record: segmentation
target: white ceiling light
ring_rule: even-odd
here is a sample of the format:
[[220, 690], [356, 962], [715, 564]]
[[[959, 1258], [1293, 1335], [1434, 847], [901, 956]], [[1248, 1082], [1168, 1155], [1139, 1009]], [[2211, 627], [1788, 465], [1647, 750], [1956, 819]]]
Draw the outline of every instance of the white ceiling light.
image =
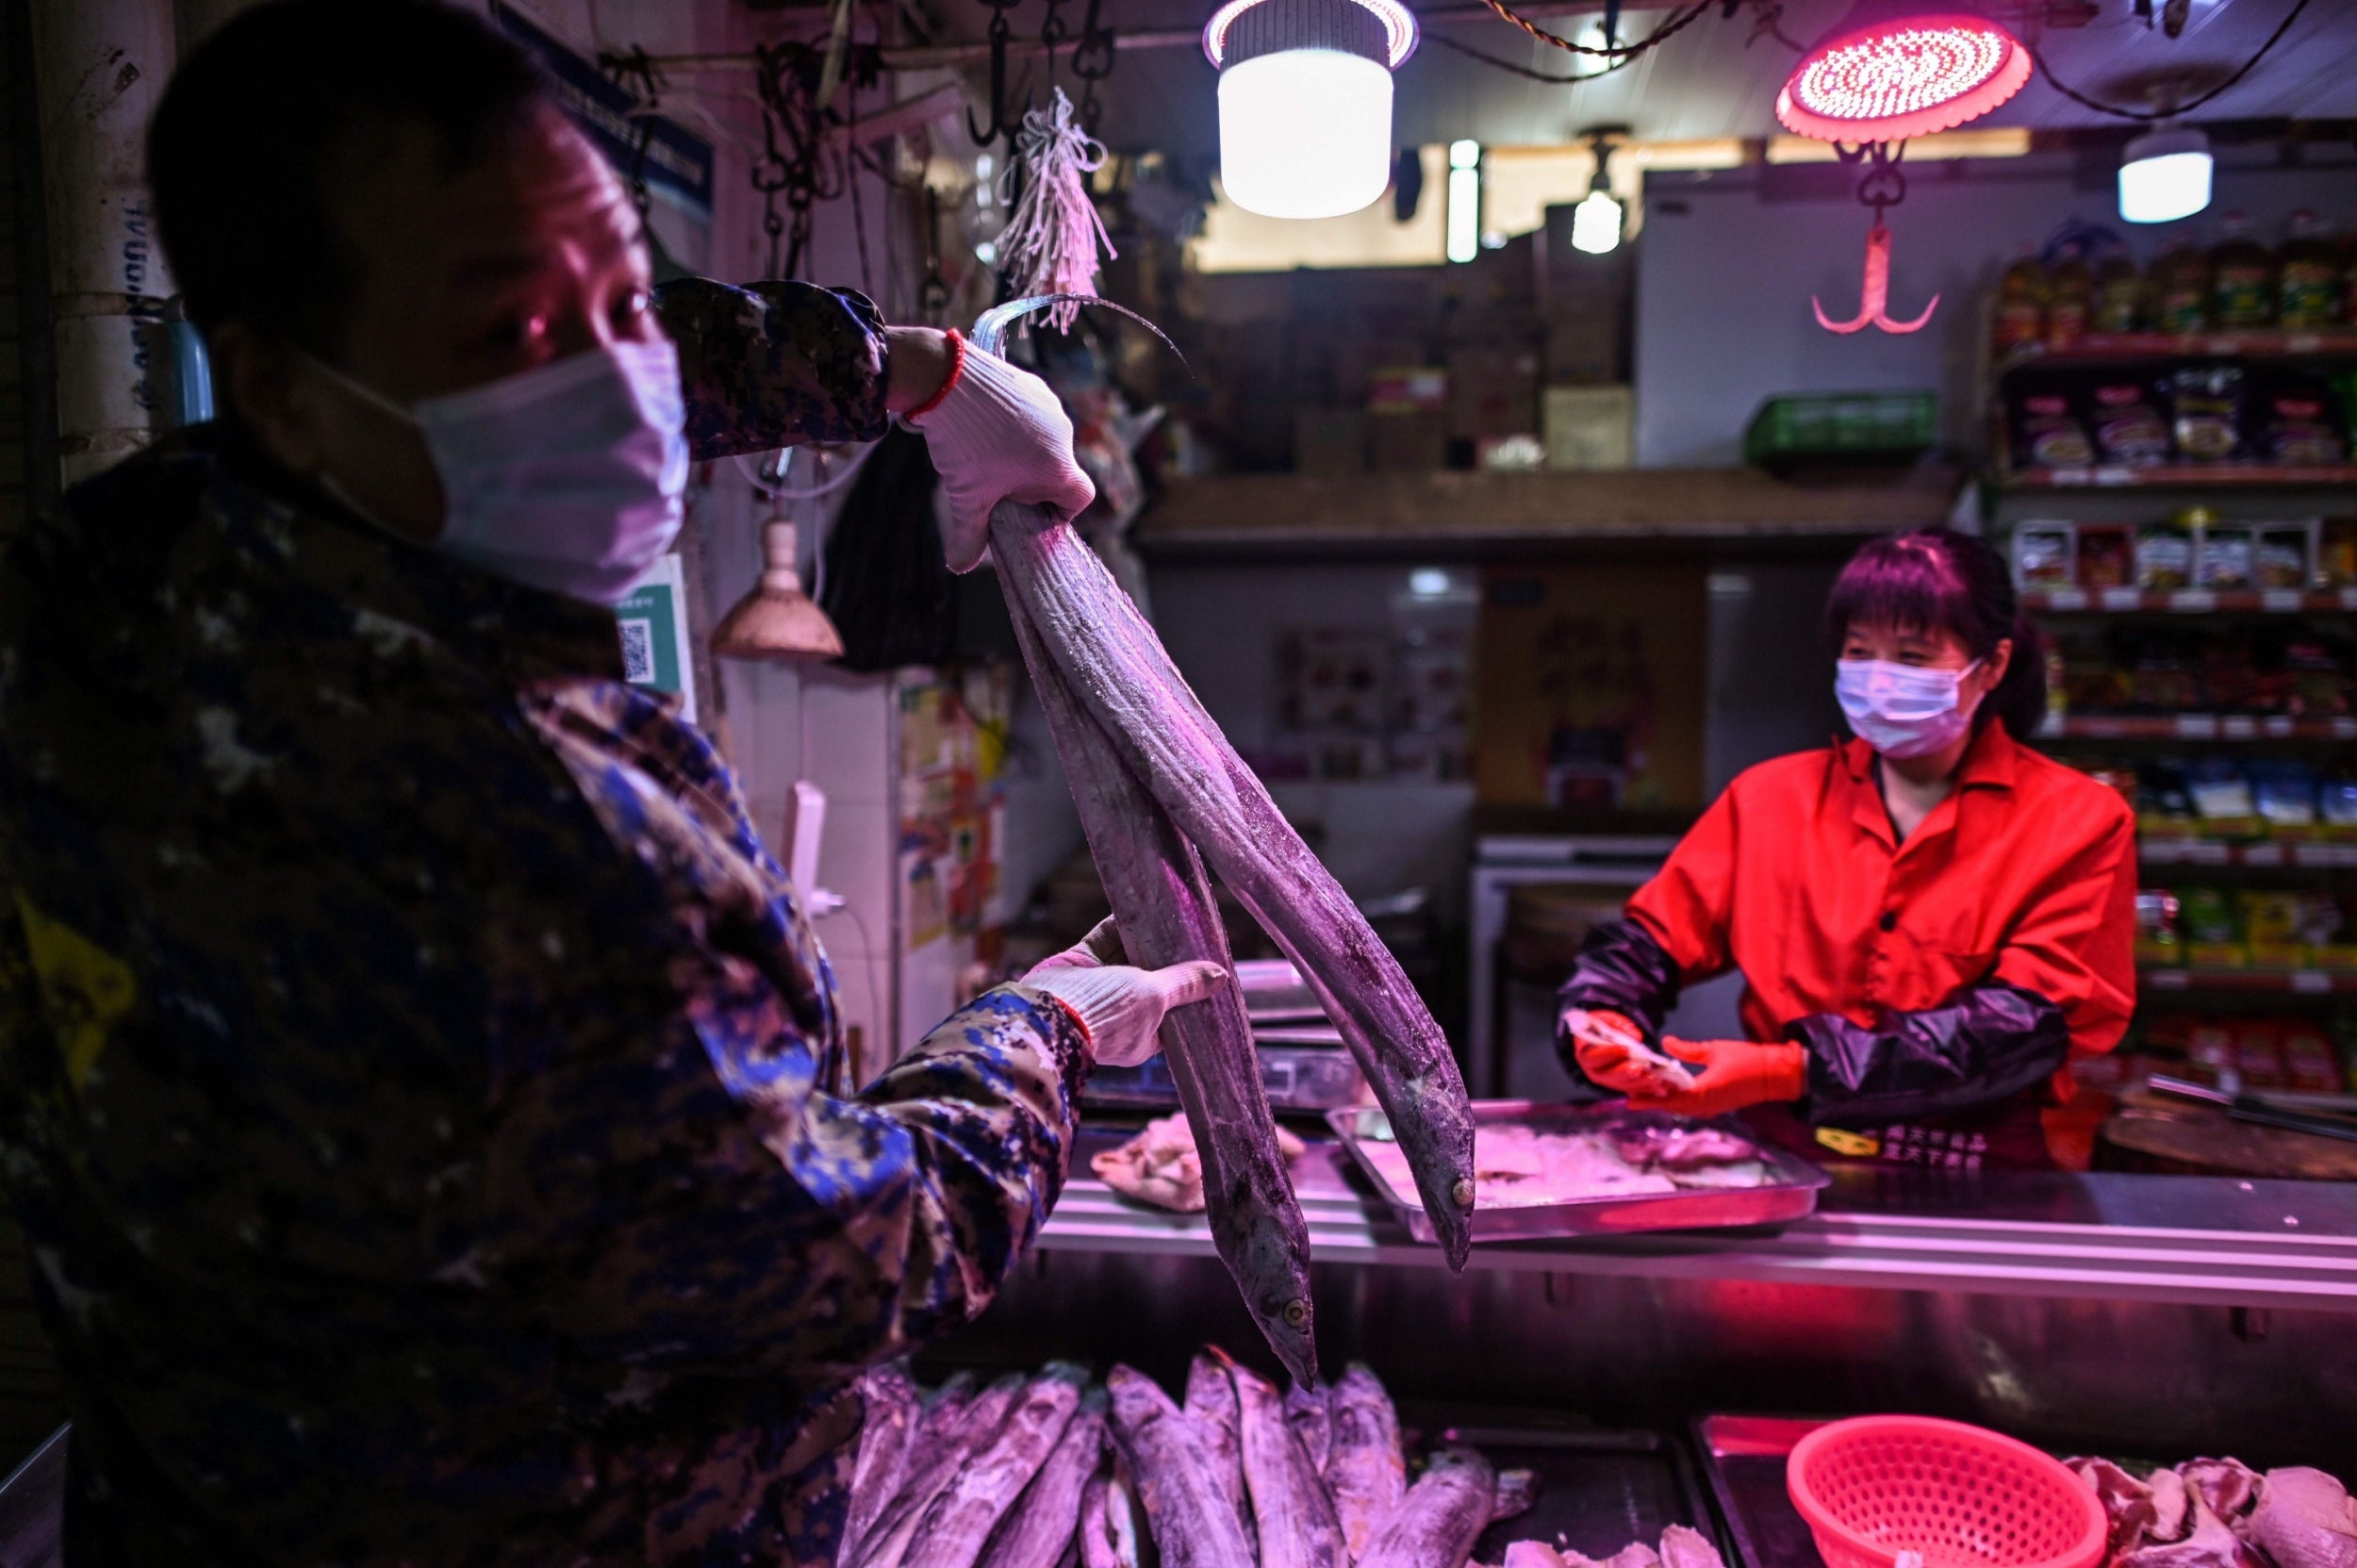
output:
[[1478, 253], [1480, 231], [1480, 145], [1472, 140], [1459, 140], [1450, 144], [1445, 232], [1445, 255], [1451, 262], [1465, 263], [1473, 261]]
[[1414, 17], [1395, 0], [1228, 0], [1204, 28], [1203, 50], [1220, 71], [1221, 184], [1228, 198], [1247, 210], [1277, 218], [1311, 219], [1349, 214], [1375, 202], [1389, 186], [1392, 161], [1393, 70], [1414, 49], [1418, 34]]
[[1572, 242], [1574, 248], [1591, 255], [1607, 255], [1619, 247], [1623, 238], [1624, 216], [1623, 205], [1610, 193], [1607, 166], [1611, 146], [1604, 131], [1590, 134], [1595, 162], [1589, 193], [1574, 209]]
[[2132, 223], [2153, 223], [2180, 220], [2203, 210], [2212, 199], [2213, 159], [2205, 134], [2192, 127], [2155, 129], [2134, 139], [2127, 144], [2118, 176], [2118, 200], [2121, 219]]

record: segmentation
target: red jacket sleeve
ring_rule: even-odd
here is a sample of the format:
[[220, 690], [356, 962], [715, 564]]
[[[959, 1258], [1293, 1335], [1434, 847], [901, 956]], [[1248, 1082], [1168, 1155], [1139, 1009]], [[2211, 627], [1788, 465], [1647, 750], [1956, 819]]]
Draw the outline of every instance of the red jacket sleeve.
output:
[[1731, 968], [1730, 933], [1734, 901], [1734, 873], [1741, 780], [1721, 792], [1720, 796], [1677, 846], [1657, 874], [1638, 890], [1627, 904], [1627, 916], [1655, 938], [1675, 965], [1681, 984], [1709, 978]]
[[2134, 819], [2123, 802], [2111, 796], [2103, 823], [2076, 853], [2065, 858], [2026, 900], [2000, 953], [1992, 978], [2052, 1000], [2064, 1013], [2074, 1056], [2110, 1050], [2123, 1036], [2136, 999], [2134, 945], [2136, 867]]

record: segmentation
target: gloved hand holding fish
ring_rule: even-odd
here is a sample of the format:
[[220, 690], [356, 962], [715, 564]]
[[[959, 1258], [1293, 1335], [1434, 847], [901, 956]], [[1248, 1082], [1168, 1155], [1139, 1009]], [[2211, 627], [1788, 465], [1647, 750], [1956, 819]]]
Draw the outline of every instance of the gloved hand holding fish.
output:
[[1657, 1096], [1692, 1090], [1695, 1081], [1685, 1065], [1647, 1045], [1635, 1023], [1619, 1013], [1573, 1007], [1564, 1010], [1561, 1024], [1571, 1039], [1581, 1070], [1600, 1087], [1629, 1096]]
[[[1464, 1266], [1475, 1198], [1472, 1114], [1452, 1050], [1399, 966], [1195, 699], [1151, 629], [1059, 509], [1002, 502], [990, 514], [989, 545], [1015, 631], [1131, 961], [1148, 968], [1232, 961], [1205, 869], [1217, 874], [1310, 982], [1385, 1109], [1452, 1267]], [[1162, 1037], [1174, 1082], [1199, 1147], [1213, 1241], [1271, 1346], [1298, 1381], [1315, 1380], [1307, 1228], [1285, 1172], [1242, 999], [1232, 986], [1170, 1014]], [[970, 375], [978, 356], [995, 356], [1008, 326], [1053, 299], [1019, 301], [985, 314], [966, 350]]]

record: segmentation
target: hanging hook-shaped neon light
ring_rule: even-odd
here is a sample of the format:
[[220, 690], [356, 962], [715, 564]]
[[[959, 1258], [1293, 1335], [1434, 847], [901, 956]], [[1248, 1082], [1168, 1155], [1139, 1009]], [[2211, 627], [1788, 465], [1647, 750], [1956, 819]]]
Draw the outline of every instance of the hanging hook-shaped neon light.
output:
[[1871, 324], [1890, 335], [1917, 332], [1928, 323], [1940, 299], [1936, 293], [1923, 311], [1909, 322], [1894, 321], [1887, 311], [1890, 236], [1887, 226], [1878, 214], [1867, 238], [1859, 315], [1847, 322], [1836, 322], [1828, 316], [1821, 303], [1812, 295], [1812, 308], [1818, 322], [1824, 329], [1837, 334], [1853, 334]]
[[1836, 144], [1836, 151], [1844, 162], [1871, 161], [1871, 167], [1859, 185], [1858, 199], [1874, 213], [1866, 244], [1859, 315], [1846, 322], [1832, 320], [1814, 295], [1811, 302], [1817, 322], [1827, 331], [1844, 335], [1858, 332], [1871, 324], [1890, 335], [1917, 332], [1928, 323], [1940, 300], [1936, 293], [1922, 312], [1911, 322], [1894, 321], [1888, 312], [1890, 235], [1884, 215], [1887, 208], [1904, 202], [1906, 183], [1898, 167], [1904, 157], [1904, 141], [1894, 147], [1877, 142], [1852, 149]]

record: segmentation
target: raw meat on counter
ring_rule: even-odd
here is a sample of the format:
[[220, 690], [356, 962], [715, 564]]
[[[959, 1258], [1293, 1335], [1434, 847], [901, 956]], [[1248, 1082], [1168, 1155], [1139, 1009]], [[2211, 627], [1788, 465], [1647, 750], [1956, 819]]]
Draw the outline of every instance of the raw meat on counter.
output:
[[[1711, 1128], [1683, 1128], [1665, 1121], [1621, 1124], [1596, 1131], [1560, 1132], [1508, 1124], [1484, 1124], [1477, 1129], [1475, 1148], [1476, 1207], [1489, 1209], [1557, 1204], [1601, 1197], [1669, 1193], [1699, 1187], [1755, 1188], [1770, 1180], [1767, 1168], [1745, 1140]], [[1371, 1141], [1360, 1147], [1395, 1189], [1404, 1192], [1411, 1187], [1405, 1157], [1395, 1145]]]
[[1686, 1527], [1672, 1525], [1663, 1532], [1658, 1552], [1638, 1542], [1601, 1563], [1575, 1551], [1535, 1541], [1515, 1542], [1508, 1546], [1500, 1568], [1725, 1568], [1717, 1549], [1700, 1533]]
[[[1092, 1156], [1093, 1172], [1117, 1194], [1142, 1203], [1177, 1213], [1201, 1213], [1207, 1208], [1203, 1165], [1194, 1133], [1184, 1115], [1175, 1114], [1154, 1119], [1129, 1142]], [[1285, 1163], [1299, 1157], [1307, 1147], [1298, 1137], [1280, 1126], [1273, 1128], [1276, 1152]]]
[[2104, 1568], [2357, 1568], [2357, 1505], [2340, 1481], [2322, 1471], [2302, 1467], [2280, 1468], [2261, 1475], [2233, 1459], [2200, 1459], [2140, 1477], [2105, 1459], [2080, 1459], [2067, 1461], [2102, 1504], [2111, 1526]]
[[[1214, 1347], [1194, 1359], [1183, 1405], [1140, 1372], [1116, 1365], [1099, 1387], [1068, 1363], [1051, 1363], [1034, 1376], [1009, 1375], [981, 1389], [964, 1373], [925, 1397], [898, 1368], [877, 1369], [865, 1379], [869, 1411], [857, 1457], [840, 1568], [1134, 1568], [1149, 1556], [1167, 1568], [1464, 1568], [1482, 1530], [1532, 1506], [1536, 1484], [1530, 1470], [1498, 1471], [1470, 1447], [1442, 1449], [1410, 1485], [1401, 1428], [1388, 1393], [1370, 1369], [1354, 1363], [1337, 1384], [1297, 1387], [1289, 1395]], [[1614, 1560], [1609, 1568], [1722, 1568], [1706, 1546], [1706, 1557]]]

